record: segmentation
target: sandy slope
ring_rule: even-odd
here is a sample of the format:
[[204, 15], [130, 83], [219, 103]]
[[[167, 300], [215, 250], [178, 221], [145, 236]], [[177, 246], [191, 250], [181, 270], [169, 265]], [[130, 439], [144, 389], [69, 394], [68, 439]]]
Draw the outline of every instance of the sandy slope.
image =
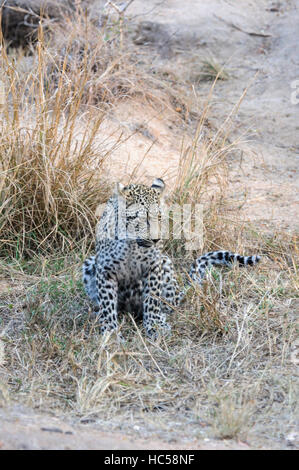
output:
[[[210, 118], [216, 129], [222, 124], [247, 87], [249, 88], [237, 114], [237, 130], [232, 137], [241, 137], [240, 148], [242, 152], [231, 161], [230, 184], [231, 197], [244, 203], [243, 216], [261, 225], [282, 229], [299, 230], [299, 179], [298, 175], [299, 151], [298, 141], [299, 129], [299, 104], [292, 104], [291, 97], [297, 95], [293, 87], [299, 76], [299, 49], [298, 32], [299, 10], [294, 0], [279, 2], [263, 0], [233, 2], [217, 0], [206, 2], [188, 0], [148, 1], [145, 8], [143, 0], [136, 0], [129, 9], [129, 14], [136, 15], [136, 22], [147, 20], [159, 25], [159, 30], [141, 33], [141, 46], [155, 56], [153, 65], [191, 79], [199, 68], [201, 59], [212, 57], [229, 71], [229, 80], [218, 82], [214, 92]], [[112, 160], [107, 163], [112, 179], [128, 180], [132, 178], [148, 181], [155, 176], [164, 176], [172, 185], [179, 162], [180, 145], [185, 133], [175, 134], [169, 126], [169, 115], [159, 115], [152, 109], [136, 105], [130, 108], [123, 106], [117, 110], [113, 123], [109, 122], [106, 129], [119, 126], [129, 134], [137, 126], [143, 126], [143, 132], [136, 133], [115, 154]], [[207, 94], [211, 85], [201, 83], [196, 90], [200, 102]], [[162, 46], [165, 41], [168, 45], [168, 54]]]

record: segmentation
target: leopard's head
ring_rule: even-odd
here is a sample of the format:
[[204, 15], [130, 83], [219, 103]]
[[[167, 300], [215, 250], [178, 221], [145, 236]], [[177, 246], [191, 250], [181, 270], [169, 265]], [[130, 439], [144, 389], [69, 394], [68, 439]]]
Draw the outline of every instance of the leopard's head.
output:
[[[161, 237], [161, 227], [162, 215], [161, 211], [162, 195], [166, 185], [162, 179], [156, 178], [150, 187], [142, 184], [131, 184], [125, 187], [119, 183], [115, 186], [114, 197], [117, 201], [118, 215], [118, 226], [119, 232], [125, 234], [125, 238], [136, 240], [140, 246], [149, 247], [155, 244]], [[124, 239], [124, 236], [119, 237]]]

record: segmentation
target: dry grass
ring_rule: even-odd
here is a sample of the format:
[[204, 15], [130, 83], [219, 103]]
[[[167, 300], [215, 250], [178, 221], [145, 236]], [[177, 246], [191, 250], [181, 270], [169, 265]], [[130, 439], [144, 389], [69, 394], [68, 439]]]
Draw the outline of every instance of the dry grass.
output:
[[[2, 50], [2, 79], [8, 92], [1, 120], [0, 240], [2, 257], [0, 271], [12, 288], [0, 294], [0, 404], [19, 402], [72, 419], [95, 419], [102, 429], [120, 428], [130, 433], [138, 424], [141, 435], [155, 434], [165, 440], [212, 436], [224, 439], [246, 439], [254, 446], [266, 445], [284, 448], [287, 434], [294, 429], [297, 403], [292, 356], [296, 323], [295, 313], [298, 306], [298, 248], [294, 237], [277, 233], [271, 237], [239, 224], [225, 215], [226, 157], [236, 144], [227, 143], [228, 125], [224, 125], [219, 131], [206, 137], [202, 131], [210, 100], [204, 108], [192, 146], [182, 150], [182, 163], [172, 198], [176, 202], [206, 202], [204, 249], [227, 248], [241, 252], [253, 251], [265, 255], [262, 265], [255, 269], [212, 270], [201, 291], [195, 287], [189, 290], [185, 304], [171, 316], [172, 335], [153, 343], [145, 338], [140, 326], [129, 316], [123, 316], [122, 327], [126, 343], [120, 345], [114, 336], [104, 339], [99, 336], [97, 324], [88, 313], [90, 308], [80, 278], [81, 259], [91, 242], [95, 222], [93, 214], [97, 204], [107, 197], [107, 187], [100, 166], [109, 155], [102, 146], [95, 147], [95, 139], [103, 114], [89, 113], [90, 100], [97, 96], [100, 109], [131, 93], [127, 87], [132, 78], [117, 56], [102, 72], [102, 82], [93, 75], [91, 56], [98, 57], [104, 42], [96, 49], [84, 47], [81, 57], [72, 40], [67, 39], [67, 54], [56, 48], [57, 56], [48, 48], [40, 29], [39, 42], [31, 71], [21, 74], [17, 59]], [[151, 96], [168, 106], [167, 87], [154, 87], [151, 81], [144, 88], [135, 76], [132, 89], [151, 90]], [[167, 248], [179, 266], [183, 266], [182, 253], [174, 242]], [[76, 130], [84, 112], [88, 123], [78, 140]], [[56, 66], [55, 81], [48, 83], [50, 62]], [[73, 24], [66, 36], [79, 34]], [[216, 186], [218, 190], [212, 197], [210, 190]]]
[[201, 70], [199, 75], [199, 79], [202, 81], [213, 81], [217, 78], [219, 80], [225, 80], [229, 79], [229, 75], [225, 68], [215, 59], [215, 58], [212, 57], [208, 58], [203, 61]]
[[126, 29], [120, 22], [120, 18], [112, 16], [109, 22], [102, 21], [101, 26], [78, 7], [72, 18], [66, 18], [64, 22], [53, 25], [51, 39], [47, 45], [49, 55], [48, 60], [48, 76], [52, 78], [54, 82], [61, 79], [66, 87], [77, 81], [78, 71], [84, 71], [87, 76], [83, 92], [85, 102], [105, 111], [111, 110], [118, 102], [137, 97], [147, 103], [154, 105], [157, 113], [167, 108], [180, 123], [189, 119], [190, 115], [191, 100], [187, 101], [182, 89], [182, 83], [170, 81], [159, 75], [148, 62], [142, 51], [134, 45], [128, 32], [131, 26], [128, 20]]
[[154, 102], [157, 110], [161, 107], [172, 109], [174, 90], [138, 67], [138, 61], [131, 50], [127, 54], [119, 50], [119, 29], [110, 32], [110, 39], [106, 38], [107, 31], [96, 28], [87, 16], [78, 8], [73, 17], [67, 17], [60, 23], [52, 26], [52, 35], [45, 36], [41, 25], [38, 31], [38, 41], [32, 56], [26, 56], [24, 51], [13, 51], [8, 55], [2, 46], [1, 51], [1, 67], [0, 80], [6, 94], [1, 110], [0, 170], [1, 174], [0, 225], [1, 254], [20, 258], [24, 255], [31, 255], [37, 250], [46, 250], [56, 248], [71, 249], [78, 243], [81, 247], [93, 234], [95, 208], [108, 197], [109, 191], [101, 165], [121, 142], [121, 135], [112, 148], [96, 139], [105, 113], [111, 112], [118, 101], [138, 96], [146, 101]]
[[[173, 332], [171, 338], [161, 338], [156, 344], [144, 339], [144, 334], [130, 317], [124, 315], [122, 327], [126, 342], [120, 345], [113, 336], [105, 341], [100, 338], [96, 322], [88, 315], [89, 306], [79, 279], [80, 260], [76, 258], [46, 260], [41, 276], [40, 266], [31, 269], [35, 274], [23, 278], [21, 287], [1, 296], [1, 337], [5, 350], [5, 360], [1, 375], [11, 400], [57, 413], [66, 417], [95, 418], [104, 428], [137, 425], [165, 439], [173, 437], [172, 424], [175, 415], [177, 437], [207, 436], [246, 439], [254, 445], [283, 446], [284, 438], [295, 427], [296, 407], [296, 390], [290, 353], [295, 337], [294, 300], [296, 296], [295, 276], [290, 261], [295, 261], [292, 254], [288, 262], [283, 261], [281, 266], [269, 261], [256, 270], [234, 269], [230, 271], [215, 271], [206, 282], [202, 293], [195, 289], [190, 292], [185, 305], [170, 318]], [[275, 250], [283, 248], [276, 245], [270, 253], [274, 257]]]
[[2, 109], [0, 146], [1, 192], [0, 208], [1, 218], [1, 254], [20, 258], [24, 255], [32, 255], [36, 250], [45, 251], [49, 248], [69, 249], [91, 235], [96, 205], [106, 198], [107, 184], [101, 171], [101, 166], [106, 154], [105, 149], [96, 144], [95, 139], [103, 118], [102, 113], [88, 119], [78, 113], [83, 104], [83, 91], [86, 84], [87, 76], [82, 70], [77, 76], [77, 80], [68, 89], [60, 79], [55, 90], [47, 85], [47, 57], [42, 28], [39, 32], [39, 41], [31, 70], [23, 70], [18, 66], [24, 58], [21, 53], [20, 56], [8, 55], [2, 47], [1, 66], [1, 79], [6, 91], [6, 100]]

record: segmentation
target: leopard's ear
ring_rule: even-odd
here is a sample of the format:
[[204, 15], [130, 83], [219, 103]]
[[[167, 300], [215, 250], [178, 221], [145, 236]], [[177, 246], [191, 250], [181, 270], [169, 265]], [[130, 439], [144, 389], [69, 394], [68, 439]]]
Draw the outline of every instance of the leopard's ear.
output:
[[160, 178], [156, 178], [153, 182], [151, 186], [151, 188], [157, 189], [156, 190], [160, 193], [162, 193], [163, 192], [165, 188], [165, 184], [163, 180]]
[[121, 195], [123, 191], [124, 187], [125, 186], [121, 183], [117, 182], [114, 187], [114, 189], [113, 194], [117, 195]]

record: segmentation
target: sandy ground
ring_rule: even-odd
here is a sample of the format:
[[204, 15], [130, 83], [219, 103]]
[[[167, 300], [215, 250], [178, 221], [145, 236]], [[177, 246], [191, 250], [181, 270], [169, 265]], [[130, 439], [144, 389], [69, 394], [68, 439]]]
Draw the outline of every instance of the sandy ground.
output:
[[[299, 76], [299, 52], [298, 31], [299, 11], [295, 1], [275, 2], [267, 0], [234, 2], [214, 0], [208, 2], [171, 0], [160, 2], [151, 0], [146, 3], [136, 0], [128, 11], [138, 19], [159, 25], [159, 30], [150, 34], [141, 31], [141, 46], [155, 55], [153, 66], [174, 72], [179, 76], [193, 77], [203, 59], [212, 57], [229, 72], [229, 80], [218, 81], [213, 94], [210, 121], [216, 129], [222, 124], [242, 95], [243, 91], [248, 88], [236, 117], [236, 130], [231, 138], [240, 138], [240, 154], [230, 162], [230, 191], [232, 199], [237, 200], [244, 204], [243, 217], [262, 226], [292, 231], [299, 229], [299, 146], [298, 142], [299, 124], [299, 94], [294, 87]], [[175, 178], [179, 161], [182, 140], [189, 141], [185, 130], [179, 135], [171, 129], [171, 116], [159, 115], [152, 109], [136, 103], [133, 107], [121, 106], [117, 109], [113, 120], [106, 123], [107, 131], [119, 127], [128, 134], [141, 125], [141, 130], [128, 140], [114, 155], [107, 165], [113, 180], [118, 179], [125, 181], [138, 179], [150, 182], [153, 177], [163, 176], [171, 186]], [[211, 83], [201, 84], [196, 90], [199, 107], [208, 94]], [[162, 46], [166, 42], [168, 46], [167, 54]]]
[[241, 442], [227, 441], [222, 441], [210, 439], [199, 440], [193, 439], [188, 442], [179, 442], [169, 443], [163, 442], [159, 439], [142, 439], [133, 435], [103, 432], [99, 426], [88, 424], [82, 424], [66, 422], [61, 419], [47, 415], [35, 413], [32, 409], [20, 407], [13, 407], [4, 410], [3, 412], [0, 408], [0, 450], [17, 449], [31, 449], [36, 450], [40, 449], [61, 450], [73, 449], [80, 450], [127, 450], [131, 449], [142, 450], [173, 450], [177, 449], [190, 450], [236, 449], [241, 450], [248, 450], [249, 446], [245, 443]]
[[[236, 2], [220, 0], [201, 1], [197, 0], [167, 0], [163, 2], [155, 0], [136, 0], [130, 7], [128, 13], [136, 16], [136, 23], [145, 20], [160, 24], [161, 40], [153, 39], [139, 46], [156, 50], [156, 61], [159, 66], [172, 67], [176, 64], [178, 73], [193, 74], [201, 58], [212, 56], [229, 71], [229, 80], [218, 82], [214, 92], [210, 119], [216, 127], [220, 125], [237, 102], [245, 88], [249, 88], [237, 115], [238, 128], [235, 135], [246, 135], [240, 145], [240, 156], [232, 158], [230, 162], [230, 180], [231, 198], [243, 202], [243, 217], [254, 222], [260, 227], [270, 227], [295, 232], [299, 227], [299, 184], [298, 169], [299, 147], [299, 83], [297, 84], [298, 92], [292, 87], [299, 78], [299, 40], [298, 36], [299, 6], [295, 0], [276, 2], [265, 0], [240, 0]], [[31, 409], [12, 406], [0, 409], [0, 449], [229, 449], [249, 449], [246, 443], [207, 440], [169, 443], [120, 434], [107, 434], [98, 429], [95, 423], [82, 424], [76, 420], [65, 422], [56, 417], [38, 414]], [[113, 180], [127, 181], [133, 178], [148, 181], [157, 176], [165, 177], [170, 186], [173, 182], [179, 162], [181, 137], [172, 131], [168, 116], [157, 115], [152, 108], [145, 109], [137, 103], [132, 109], [123, 105], [116, 110], [113, 120], [104, 122], [102, 132], [108, 136], [120, 129], [129, 134], [138, 126], [142, 125], [142, 132], [138, 132], [116, 151], [112, 160], [107, 163], [107, 168]], [[202, 100], [208, 92], [209, 84], [201, 84], [196, 92]]]

